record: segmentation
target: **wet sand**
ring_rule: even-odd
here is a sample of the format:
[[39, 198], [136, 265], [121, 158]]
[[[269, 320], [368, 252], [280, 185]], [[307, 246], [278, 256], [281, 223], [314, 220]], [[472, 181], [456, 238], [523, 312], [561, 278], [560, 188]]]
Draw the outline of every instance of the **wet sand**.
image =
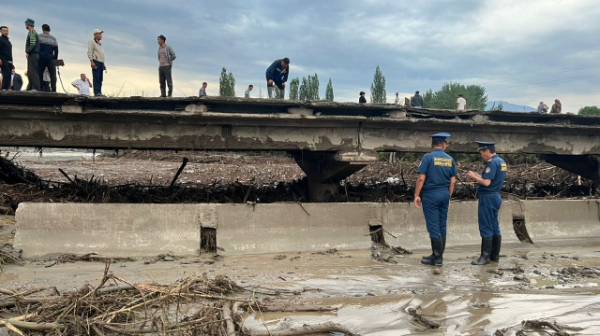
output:
[[[113, 263], [110, 270], [117, 276], [133, 283], [173, 284], [180, 279], [205, 273], [210, 276], [225, 274], [248, 290], [241, 296], [263, 298], [267, 297], [297, 304], [314, 304], [336, 306], [338, 311], [319, 313], [280, 313], [248, 314], [245, 325], [252, 330], [264, 329], [265, 324], [272, 329], [335, 321], [362, 335], [491, 335], [498, 329], [519, 326], [522, 320], [545, 319], [585, 329], [578, 335], [600, 335], [600, 275], [586, 277], [567, 271], [580, 266], [593, 268], [600, 266], [600, 239], [545, 241], [537, 244], [513, 244], [503, 246], [501, 263], [479, 267], [469, 265], [479, 246], [448, 246], [445, 256], [445, 264], [441, 268], [419, 265], [420, 258], [428, 251], [415, 251], [413, 255], [399, 256], [390, 259], [397, 264], [374, 260], [371, 251], [356, 251], [325, 253], [290, 253], [275, 255], [223, 256], [208, 254], [145, 265], [143, 260]], [[0, 287], [11, 289], [28, 289], [55, 286], [61, 291], [78, 289], [85, 281], [97, 286], [102, 276], [105, 264], [97, 262], [83, 262], [60, 264], [46, 268], [53, 263], [49, 260], [28, 261], [25, 267], [7, 265], [0, 275]], [[440, 329], [429, 330], [414, 322], [404, 309], [421, 305], [425, 316], [442, 324]], [[4, 226], [2, 238], [10, 235], [11, 226]], [[274, 290], [281, 293], [276, 296], [264, 294]]]

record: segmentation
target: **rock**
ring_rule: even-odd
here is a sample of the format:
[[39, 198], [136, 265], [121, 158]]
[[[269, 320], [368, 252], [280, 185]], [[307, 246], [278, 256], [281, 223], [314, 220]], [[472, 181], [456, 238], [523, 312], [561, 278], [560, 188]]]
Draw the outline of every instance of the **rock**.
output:
[[519, 281], [520, 281], [524, 280], [524, 276], [522, 275], [515, 275], [513, 279]]
[[549, 289], [553, 289], [556, 287], [552, 286], [547, 286], [544, 288]]
[[529, 258], [527, 254], [525, 254], [520, 257], [523, 259], [528, 260]]
[[174, 258], [170, 256], [165, 256], [163, 259], [163, 260], [168, 262], [173, 261], [174, 261]]
[[534, 270], [533, 273], [540, 275], [542, 274], [540, 270]]
[[554, 271], [553, 271], [549, 274], [552, 276], [557, 276], [560, 274], [558, 272]]
[[433, 272], [433, 274], [438, 275], [442, 274], [440, 273], [442, 272], [438, 269], [435, 269]]

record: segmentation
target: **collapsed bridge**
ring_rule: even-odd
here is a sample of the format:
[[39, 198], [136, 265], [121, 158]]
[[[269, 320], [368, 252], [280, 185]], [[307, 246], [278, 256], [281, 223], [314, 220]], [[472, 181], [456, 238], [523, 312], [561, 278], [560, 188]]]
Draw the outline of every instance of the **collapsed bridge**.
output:
[[430, 147], [430, 135], [442, 131], [451, 133], [450, 152], [477, 153], [476, 140], [495, 141], [499, 153], [529, 153], [544, 154], [544, 160], [595, 181], [600, 181], [599, 162], [595, 155], [600, 154], [600, 118], [568, 115], [496, 112], [412, 109], [390, 104], [365, 104], [230, 98], [200, 98], [194, 97], [169, 99], [136, 97], [122, 98], [99, 98], [47, 93], [0, 93], [0, 146], [21, 146], [108, 149], [270, 151], [285, 151], [291, 154], [307, 175], [311, 200], [317, 200], [336, 183], [378, 159], [375, 152], [427, 152]]

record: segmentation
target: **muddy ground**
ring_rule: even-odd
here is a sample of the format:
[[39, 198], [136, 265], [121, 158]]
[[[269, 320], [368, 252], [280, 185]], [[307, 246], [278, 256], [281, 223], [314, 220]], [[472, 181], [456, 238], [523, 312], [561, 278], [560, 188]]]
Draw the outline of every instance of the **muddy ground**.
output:
[[[203, 274], [228, 276], [245, 289], [237, 296], [287, 302], [290, 306], [319, 305], [335, 307], [333, 311], [321, 312], [251, 313], [245, 314], [245, 325], [250, 331], [275, 330], [334, 321], [361, 335], [493, 335], [497, 330], [511, 328], [501, 335], [514, 335], [523, 320], [543, 319], [583, 329], [572, 335], [600, 335], [600, 239], [588, 239], [504, 245], [500, 263], [479, 267], [470, 265], [470, 261], [477, 254], [478, 246], [447, 246], [444, 266], [440, 268], [420, 265], [420, 258], [428, 251], [414, 251], [413, 255], [395, 256], [388, 262], [375, 259], [372, 251], [324, 251], [320, 253], [286, 253], [274, 255], [222, 256], [207, 253], [197, 257], [164, 259], [148, 264], [148, 259], [113, 263], [110, 268], [114, 275], [133, 283], [175, 284], [180, 279]], [[105, 265], [101, 262], [82, 262], [54, 264], [53, 260], [26, 261], [25, 266], [5, 265], [0, 275], [0, 288], [21, 291], [55, 286], [60, 292], [80, 288], [83, 283], [99, 285]], [[413, 321], [405, 309], [421, 305], [427, 318], [442, 325], [439, 329], [429, 329]], [[11, 234], [10, 217], [2, 217], [4, 225], [0, 235], [4, 241], [10, 241]], [[524, 335], [549, 335], [543, 332], [529, 332]]]

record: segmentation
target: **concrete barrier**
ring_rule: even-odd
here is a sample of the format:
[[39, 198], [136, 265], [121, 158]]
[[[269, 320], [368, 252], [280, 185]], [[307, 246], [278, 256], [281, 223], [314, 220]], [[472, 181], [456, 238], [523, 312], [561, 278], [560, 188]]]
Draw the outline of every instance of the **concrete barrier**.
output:
[[[387, 244], [412, 249], [430, 247], [422, 210], [409, 203], [357, 203], [259, 204], [254, 206], [243, 204], [188, 204], [184, 205], [31, 203], [20, 204], [16, 215], [17, 225], [15, 247], [23, 250], [26, 258], [58, 253], [97, 253], [108, 256], [153, 256], [163, 253], [182, 255], [195, 255], [201, 244], [200, 231], [204, 228], [216, 229], [218, 246], [227, 254], [271, 253], [305, 251], [321, 251], [333, 248], [340, 250], [365, 249], [371, 246], [370, 230], [380, 226], [395, 236], [384, 234]], [[548, 239], [600, 236], [600, 203], [595, 200], [574, 201], [513, 201], [504, 203], [500, 213], [500, 222], [504, 243], [518, 242], [513, 227], [513, 215], [524, 220], [532, 241]], [[448, 246], [475, 245], [480, 243], [477, 221], [477, 201], [465, 202], [452, 202], [450, 206], [448, 228]]]
[[[397, 237], [396, 239], [387, 234], [385, 237], [387, 243], [395, 246], [401, 246], [408, 249], [423, 248], [428, 248], [431, 246], [422, 209], [417, 209], [412, 203], [399, 203], [395, 204], [381, 204], [385, 209], [384, 214], [381, 221], [384, 228]], [[448, 215], [447, 244], [449, 246], [479, 244], [481, 239], [479, 234], [477, 213], [478, 201], [470, 201], [468, 202], [451, 202]], [[512, 213], [510, 207], [503, 206], [501, 209], [499, 219], [504, 242], [519, 242], [512, 227]]]
[[200, 236], [199, 206], [194, 205], [172, 204], [86, 204], [64, 203], [25, 203], [19, 205], [16, 215], [17, 229], [14, 246], [23, 250], [25, 258], [29, 258], [58, 253], [89, 253], [93, 252], [108, 256], [154, 256], [165, 253], [180, 255], [190, 255], [198, 253]]
[[587, 237], [600, 237], [600, 202], [597, 200], [555, 200], [551, 201], [543, 200], [534, 200], [530, 201], [523, 201], [523, 211], [525, 222], [528, 232], [534, 243], [541, 240]]

